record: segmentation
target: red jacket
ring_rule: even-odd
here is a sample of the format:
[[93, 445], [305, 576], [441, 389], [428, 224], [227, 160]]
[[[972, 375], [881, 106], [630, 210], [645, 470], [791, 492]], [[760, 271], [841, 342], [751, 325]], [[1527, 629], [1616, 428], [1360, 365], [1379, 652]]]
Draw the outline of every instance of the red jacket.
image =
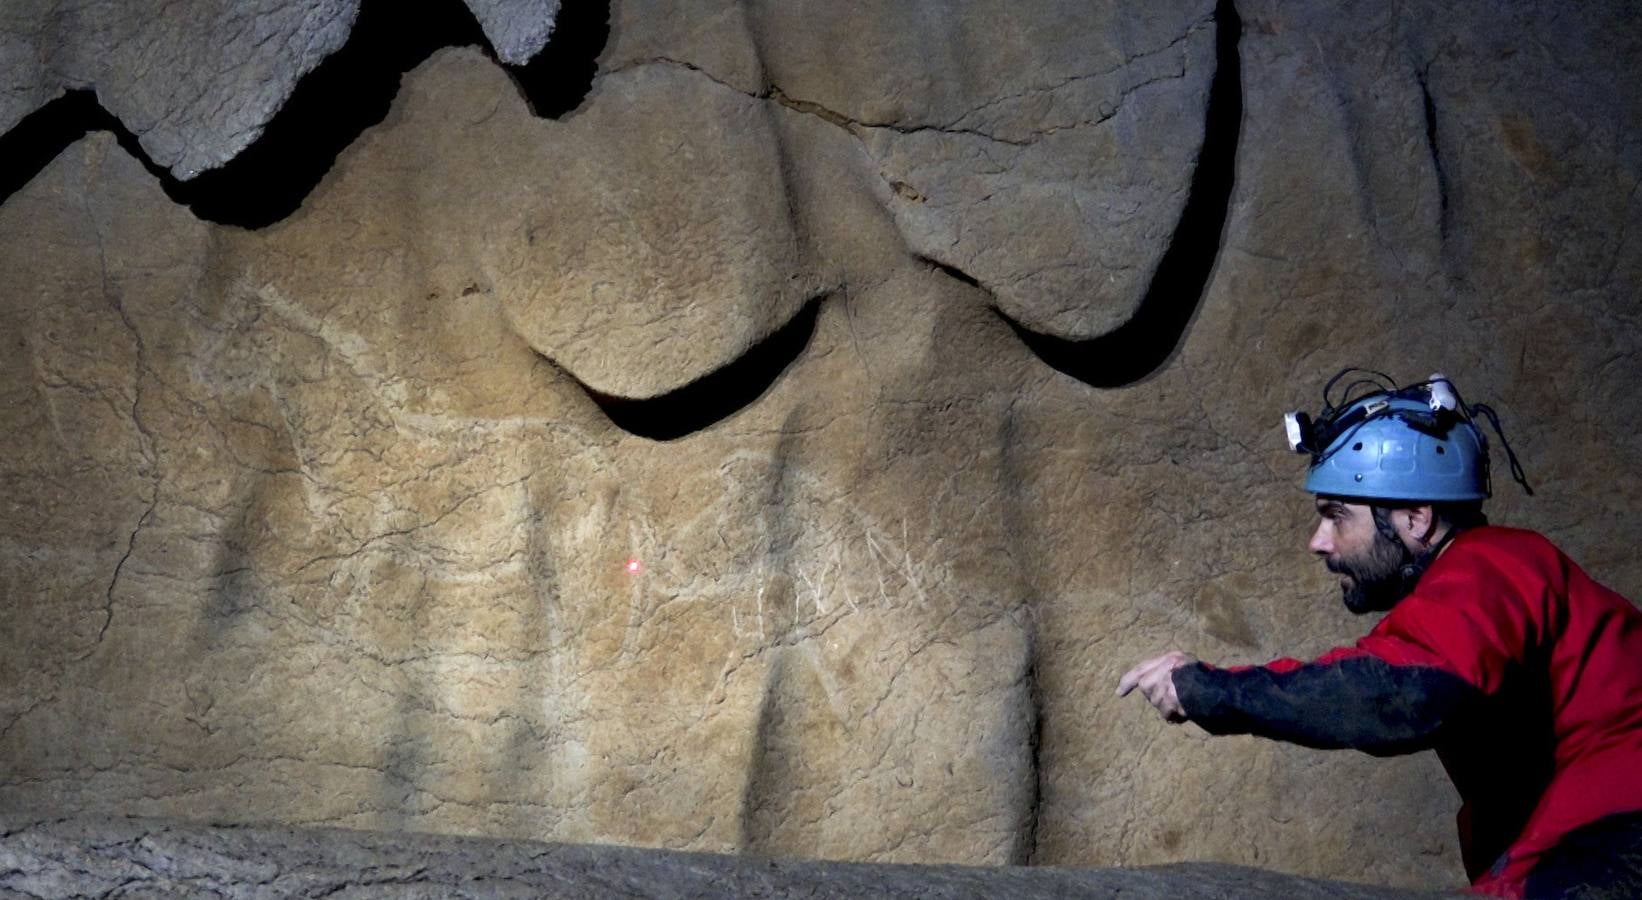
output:
[[1415, 587], [1368, 635], [1307, 664], [1285, 658], [1260, 667], [1221, 670], [1204, 664], [1175, 671], [1175, 686], [1188, 716], [1213, 733], [1253, 733], [1318, 747], [1348, 747], [1383, 754], [1435, 748], [1464, 802], [1459, 818], [1462, 854], [1475, 891], [1521, 897], [1528, 874], [1546, 851], [1572, 830], [1611, 815], [1642, 810], [1642, 612], [1624, 597], [1596, 583], [1545, 538], [1528, 531], [1484, 526], [1461, 533], [1431, 565]]

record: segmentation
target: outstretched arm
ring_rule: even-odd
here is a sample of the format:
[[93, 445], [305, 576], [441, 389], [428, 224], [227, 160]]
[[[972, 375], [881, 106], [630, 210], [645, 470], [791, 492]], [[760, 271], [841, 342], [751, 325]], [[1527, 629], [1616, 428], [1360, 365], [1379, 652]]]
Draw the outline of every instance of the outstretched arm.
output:
[[1539, 642], [1553, 616], [1545, 590], [1526, 594], [1506, 573], [1521, 569], [1523, 551], [1497, 552], [1464, 544], [1462, 538], [1409, 596], [1355, 645], [1335, 649], [1308, 663], [1285, 658], [1257, 667], [1216, 668], [1177, 652], [1153, 658], [1132, 669], [1119, 684], [1120, 696], [1138, 687], [1171, 723], [1189, 719], [1214, 734], [1248, 733], [1319, 748], [1352, 748], [1375, 754], [1408, 753], [1434, 746], [1448, 727], [1474, 709], [1485, 706]]
[[1434, 666], [1397, 665], [1372, 654], [1342, 650], [1307, 665], [1285, 659], [1263, 667], [1220, 669], [1201, 664], [1182, 666], [1171, 672], [1171, 682], [1184, 716], [1214, 734], [1247, 733], [1323, 749], [1351, 748], [1378, 755], [1414, 752], [1432, 747], [1443, 727], [1484, 695], [1461, 677]]
[[1283, 658], [1263, 666], [1222, 669], [1204, 663], [1176, 650], [1147, 660], [1129, 670], [1118, 683], [1118, 697], [1138, 689], [1170, 724], [1191, 721], [1213, 734], [1251, 734], [1321, 749], [1355, 749], [1382, 756], [1431, 748], [1443, 727], [1484, 694], [1473, 685], [1444, 669], [1428, 665], [1399, 665], [1357, 648], [1340, 648], [1309, 664]]

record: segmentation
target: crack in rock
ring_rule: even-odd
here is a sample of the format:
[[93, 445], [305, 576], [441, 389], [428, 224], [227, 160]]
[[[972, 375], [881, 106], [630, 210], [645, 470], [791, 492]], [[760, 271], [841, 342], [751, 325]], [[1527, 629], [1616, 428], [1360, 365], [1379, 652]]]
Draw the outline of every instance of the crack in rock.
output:
[[1048, 136], [1064, 131], [1103, 124], [1115, 116], [1124, 101], [1141, 89], [1165, 81], [1185, 77], [1184, 69], [1165, 75], [1146, 79], [1124, 87], [1120, 92], [1118, 105], [1101, 108], [1096, 116], [1029, 132], [1025, 138], [1009, 138], [980, 128], [964, 127], [963, 122], [999, 105], [1042, 93], [1052, 93], [1074, 84], [1115, 74], [1135, 62], [1176, 48], [1193, 35], [1189, 31], [1158, 50], [1132, 56], [1123, 63], [1104, 70], [1069, 77], [1052, 85], [1031, 88], [1021, 92], [991, 99], [945, 123], [874, 121], [855, 118], [814, 101], [792, 96], [775, 83], [767, 83], [761, 91], [748, 91], [689, 61], [667, 56], [654, 56], [632, 61], [599, 74], [602, 78], [650, 65], [669, 65], [695, 73], [724, 88], [754, 99], [770, 101], [798, 113], [813, 116], [848, 131], [859, 138], [862, 130], [887, 130], [903, 135], [932, 133], [975, 138], [1014, 147], [1029, 147]]

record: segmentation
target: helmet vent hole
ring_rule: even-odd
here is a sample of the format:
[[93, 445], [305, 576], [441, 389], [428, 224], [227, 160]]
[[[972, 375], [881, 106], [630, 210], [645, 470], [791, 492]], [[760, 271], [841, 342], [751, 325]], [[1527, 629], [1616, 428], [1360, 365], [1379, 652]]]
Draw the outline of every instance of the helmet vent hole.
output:
[[1363, 443], [1359, 441], [1354, 444], [1353, 449], [1355, 451], [1361, 451], [1363, 448]]
[[1444, 455], [1446, 451], [1442, 445], [1437, 445], [1435, 448], [1436, 453], [1439, 455]]

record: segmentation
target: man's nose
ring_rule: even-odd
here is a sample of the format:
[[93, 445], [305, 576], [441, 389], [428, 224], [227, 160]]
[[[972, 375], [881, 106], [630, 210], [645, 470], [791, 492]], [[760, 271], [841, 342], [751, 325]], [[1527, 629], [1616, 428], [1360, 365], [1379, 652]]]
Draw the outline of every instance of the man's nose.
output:
[[1333, 548], [1332, 538], [1328, 531], [1326, 521], [1321, 521], [1317, 526], [1309, 542], [1308, 549], [1315, 554], [1326, 557], [1332, 554]]

